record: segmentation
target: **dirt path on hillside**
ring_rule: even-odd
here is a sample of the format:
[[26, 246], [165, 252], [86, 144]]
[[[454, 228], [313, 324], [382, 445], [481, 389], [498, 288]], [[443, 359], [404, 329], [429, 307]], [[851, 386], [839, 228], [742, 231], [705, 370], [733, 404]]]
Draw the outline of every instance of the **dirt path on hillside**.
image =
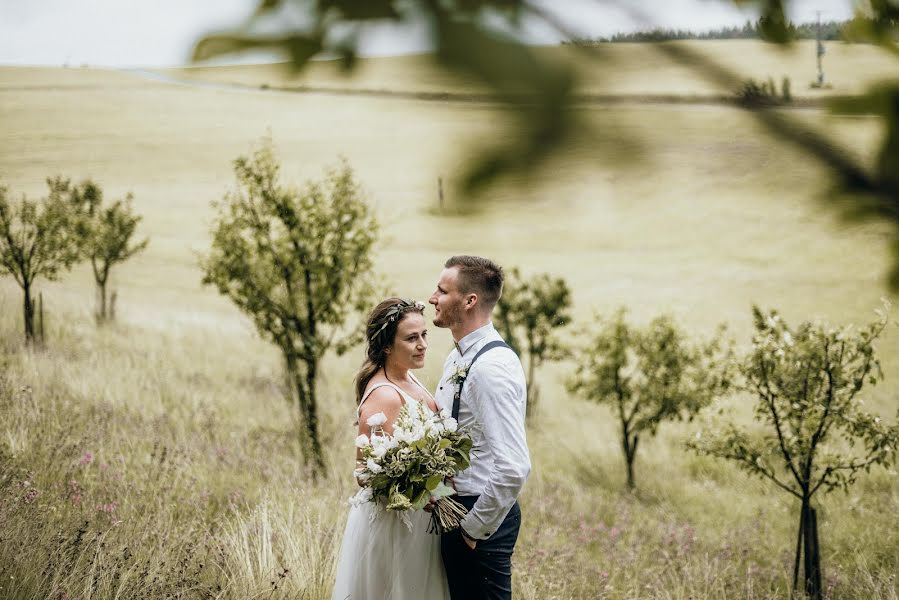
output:
[[[355, 88], [302, 85], [293, 86], [253, 85], [231, 82], [212, 82], [186, 78], [180, 78], [156, 71], [145, 69], [125, 69], [121, 71], [152, 81], [198, 88], [228, 90], [258, 93], [281, 93], [338, 96], [367, 97], [435, 102], [498, 104], [504, 102], [501, 98], [493, 94]], [[640, 105], [703, 106], [728, 106], [744, 109], [735, 95], [722, 95], [633, 94], [573, 94], [573, 106], [617, 106]], [[823, 109], [827, 102], [835, 98], [831, 97], [827, 99], [796, 98], [789, 104], [775, 105], [781, 109]], [[526, 105], [532, 103], [528, 95], [512, 99], [516, 103]]]

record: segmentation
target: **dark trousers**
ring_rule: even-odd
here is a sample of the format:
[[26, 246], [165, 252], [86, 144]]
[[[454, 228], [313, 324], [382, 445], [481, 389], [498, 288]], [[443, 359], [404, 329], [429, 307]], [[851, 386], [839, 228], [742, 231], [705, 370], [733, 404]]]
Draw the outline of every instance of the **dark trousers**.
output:
[[[521, 523], [521, 514], [518, 502], [516, 502], [496, 532], [486, 540], [479, 540], [474, 551], [467, 545], [459, 529], [443, 534], [441, 540], [441, 549], [452, 600], [506, 600], [512, 598], [511, 576], [512, 564], [511, 560]], [[477, 500], [477, 496], [455, 496], [469, 511]]]

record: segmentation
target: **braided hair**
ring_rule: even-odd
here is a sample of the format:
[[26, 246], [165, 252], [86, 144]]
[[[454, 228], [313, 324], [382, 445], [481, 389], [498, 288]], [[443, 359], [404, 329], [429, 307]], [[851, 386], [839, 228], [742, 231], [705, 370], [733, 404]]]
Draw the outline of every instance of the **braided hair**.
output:
[[387, 354], [386, 349], [393, 344], [399, 323], [407, 313], [412, 312], [423, 314], [425, 306], [422, 302], [396, 297], [391, 297], [382, 301], [373, 309], [368, 318], [366, 329], [366, 357], [355, 378], [356, 396], [357, 405], [360, 403], [366, 388], [372, 377], [386, 364]]

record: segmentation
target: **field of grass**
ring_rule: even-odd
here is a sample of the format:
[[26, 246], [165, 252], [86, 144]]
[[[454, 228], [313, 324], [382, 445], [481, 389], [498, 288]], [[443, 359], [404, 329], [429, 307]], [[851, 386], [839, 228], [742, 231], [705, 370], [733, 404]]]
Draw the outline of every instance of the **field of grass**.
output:
[[[779, 88], [783, 77], [790, 78], [794, 96], [811, 98], [839, 94], [857, 94], [895, 69], [892, 57], [872, 45], [826, 42], [823, 66], [831, 89], [812, 89], [808, 85], [817, 78], [815, 41], [800, 41], [786, 48], [753, 40], [722, 40], [717, 41], [676, 41], [667, 45], [703, 54], [742, 77], [765, 81], [771, 76]], [[482, 89], [436, 68], [428, 55], [360, 59], [351, 77], [347, 77], [336, 61], [314, 61], [303, 71], [295, 73], [278, 65], [259, 66], [199, 67], [165, 70], [171, 76], [210, 83], [281, 87], [308, 86], [318, 88], [429, 92], [467, 92]], [[589, 52], [569, 46], [538, 48], [535, 54], [544, 61], [573, 61], [581, 78], [577, 92], [591, 94], [656, 95], [705, 95], [730, 94], [735, 91], [710, 82], [689, 66], [678, 63], [661, 50], [665, 45], [646, 43], [622, 43], [594, 45]]]
[[[315, 480], [304, 469], [295, 436], [294, 413], [282, 399], [278, 354], [257, 337], [248, 321], [212, 289], [201, 287], [196, 256], [208, 247], [212, 202], [233, 186], [232, 162], [270, 132], [289, 181], [311, 178], [343, 154], [354, 168], [384, 228], [376, 267], [397, 294], [427, 298], [446, 256], [477, 252], [529, 273], [547, 271], [565, 278], [573, 288], [577, 329], [623, 304], [638, 321], [669, 311], [699, 335], [726, 320], [742, 345], [748, 340], [751, 303], [780, 308], [789, 320], [822, 317], [839, 323], [867, 321], [883, 295], [893, 233], [885, 224], [841, 221], [826, 172], [810, 160], [766, 137], [751, 115], [728, 107], [651, 105], [583, 108], [582, 115], [594, 131], [535, 173], [506, 179], [477, 201], [478, 211], [463, 207], [453, 185], [478, 141], [511, 140], [501, 112], [489, 105], [346, 96], [309, 95], [167, 84], [116, 71], [4, 68], [0, 70], [0, 178], [14, 195], [42, 196], [46, 176], [93, 177], [113, 199], [132, 191], [151, 245], [114, 275], [119, 300], [117, 324], [99, 330], [92, 324], [92, 278], [84, 265], [55, 284], [40, 283], [48, 313], [48, 349], [29, 353], [21, 342], [20, 292], [10, 278], [0, 279], [0, 598], [328, 598], [352, 480], [352, 375], [361, 355], [328, 360], [321, 383], [329, 476]], [[545, 400], [528, 433], [535, 470], [523, 496], [524, 524], [516, 556], [515, 590], [519, 598], [782, 598], [788, 595], [798, 508], [784, 494], [721, 463], [686, 453], [681, 444], [695, 426], [669, 426], [642, 448], [637, 460], [638, 496], [627, 494], [613, 419], [606, 410], [567, 396], [562, 383], [573, 366], [561, 363], [541, 373]], [[822, 498], [820, 519], [828, 598], [897, 598], [899, 481], [895, 469], [866, 474], [850, 492]], [[606, 80], [619, 93], [707, 93], [700, 83], [648, 59], [652, 45], [610, 46], [628, 66]], [[405, 89], [405, 82], [444, 91], [452, 83], [438, 74], [426, 77], [422, 58], [370, 60], [356, 85], [363, 89]], [[795, 117], [840, 139], [868, 160], [881, 133], [870, 118], [837, 118], [818, 111], [800, 111]], [[839, 46], [828, 54], [835, 89], [855, 90], [888, 71], [862, 47]], [[739, 41], [706, 46], [750, 76], [791, 74], [810, 58], [752, 60], [759, 43]], [[899, 380], [899, 333], [891, 329], [879, 346], [887, 380], [867, 395], [870, 408], [889, 418], [896, 413], [895, 382]], [[271, 66], [192, 73], [208, 80], [275, 84]], [[451, 338], [435, 330], [424, 379], [433, 385]], [[437, 211], [436, 179], [443, 176], [452, 205], [444, 214]], [[746, 397], [723, 400], [725, 413], [746, 415]], [[338, 85], [330, 74], [309, 81]]]

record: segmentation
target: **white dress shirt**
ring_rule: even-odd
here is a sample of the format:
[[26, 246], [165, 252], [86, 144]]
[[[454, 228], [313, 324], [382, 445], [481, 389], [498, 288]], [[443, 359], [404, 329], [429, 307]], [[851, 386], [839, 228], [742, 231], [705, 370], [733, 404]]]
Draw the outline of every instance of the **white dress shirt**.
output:
[[[481, 355], [468, 374], [462, 389], [458, 423], [472, 437], [471, 466], [454, 477], [455, 488], [460, 495], [480, 497], [461, 523], [463, 529], [471, 538], [486, 539], [496, 531], [516, 501], [530, 472], [531, 466], [525, 432], [526, 380], [519, 357], [509, 348], [496, 347]], [[447, 358], [435, 397], [439, 407], [451, 412], [457, 385], [449, 381], [457, 367], [467, 366], [482, 347], [489, 342], [502, 339], [492, 324], [488, 323], [458, 341], [456, 347]]]

